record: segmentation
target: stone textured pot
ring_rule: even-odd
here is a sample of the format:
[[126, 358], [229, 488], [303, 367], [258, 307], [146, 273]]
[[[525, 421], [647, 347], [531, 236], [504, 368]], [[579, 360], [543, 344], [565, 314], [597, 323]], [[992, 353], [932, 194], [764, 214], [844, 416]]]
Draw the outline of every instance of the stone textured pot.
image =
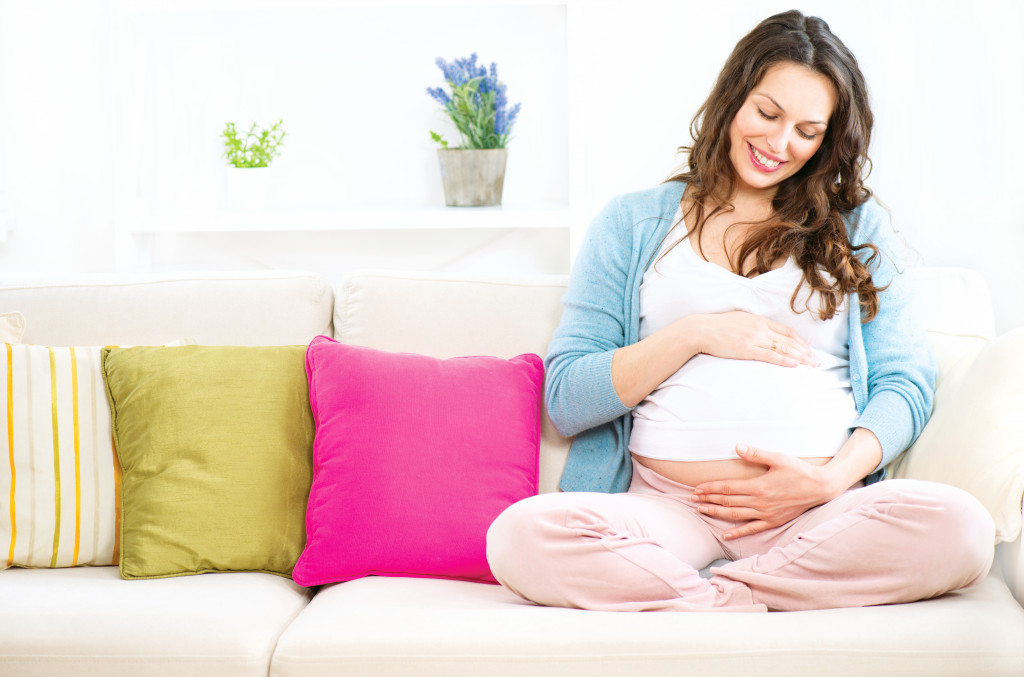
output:
[[447, 206], [495, 206], [501, 204], [507, 154], [507, 148], [498, 149], [438, 149], [438, 154], [446, 202]]

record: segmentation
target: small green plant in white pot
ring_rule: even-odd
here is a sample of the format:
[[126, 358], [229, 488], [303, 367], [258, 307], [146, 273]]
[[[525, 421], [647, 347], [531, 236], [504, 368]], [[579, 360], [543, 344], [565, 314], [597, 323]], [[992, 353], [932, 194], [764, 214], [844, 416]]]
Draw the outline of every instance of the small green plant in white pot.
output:
[[280, 155], [286, 133], [283, 128], [283, 120], [279, 120], [266, 128], [261, 128], [257, 123], [253, 122], [245, 133], [239, 132], [235, 123], [229, 121], [221, 133], [224, 144], [224, 158], [228, 161], [227, 186], [228, 195], [227, 200], [228, 206], [234, 209], [253, 209], [266, 206], [271, 190], [271, 180], [269, 174], [269, 169], [274, 158]]
[[498, 80], [496, 63], [491, 63], [489, 69], [477, 63], [477, 54], [473, 53], [469, 58], [456, 59], [451, 65], [439, 57], [435, 62], [444, 75], [450, 93], [441, 87], [427, 89], [428, 94], [440, 103], [462, 138], [461, 146], [448, 149], [448, 142], [441, 135], [431, 130], [431, 138], [442, 145], [438, 152], [446, 202], [450, 206], [492, 206], [501, 204], [507, 154], [507, 146], [513, 125], [522, 105], [518, 103], [509, 108], [505, 84]]

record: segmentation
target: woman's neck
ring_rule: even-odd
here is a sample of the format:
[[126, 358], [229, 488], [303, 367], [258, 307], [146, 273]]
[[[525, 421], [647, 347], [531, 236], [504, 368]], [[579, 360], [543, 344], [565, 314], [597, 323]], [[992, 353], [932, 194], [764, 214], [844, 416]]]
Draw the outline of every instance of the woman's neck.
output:
[[734, 209], [734, 214], [744, 221], [756, 221], [767, 220], [774, 213], [773, 200], [777, 191], [776, 187], [759, 190], [741, 187], [736, 187], [728, 200]]

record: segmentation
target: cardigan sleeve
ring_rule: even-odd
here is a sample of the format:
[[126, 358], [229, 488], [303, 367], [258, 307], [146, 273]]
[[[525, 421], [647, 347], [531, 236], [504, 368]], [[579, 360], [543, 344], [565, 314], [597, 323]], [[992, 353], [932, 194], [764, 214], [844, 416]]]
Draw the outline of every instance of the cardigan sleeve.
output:
[[616, 198], [606, 205], [591, 224], [572, 269], [568, 289], [563, 299], [563, 315], [550, 343], [545, 363], [545, 403], [551, 420], [562, 435], [570, 436], [623, 416], [631, 410], [623, 404], [612, 384], [611, 363], [614, 351], [625, 344], [627, 334], [625, 306], [629, 299], [630, 257], [634, 255], [629, 227], [623, 225], [621, 198]]
[[879, 254], [870, 267], [874, 285], [887, 287], [879, 295], [879, 311], [872, 320], [862, 325], [863, 344], [867, 361], [867, 402], [856, 424], [873, 432], [881, 443], [883, 456], [878, 469], [883, 468], [913, 443], [923, 429], [931, 414], [937, 369], [923, 326], [920, 321], [913, 293], [900, 252], [902, 244], [896, 236], [886, 212], [872, 200], [864, 206], [855, 233], [855, 242], [871, 242], [879, 248]]

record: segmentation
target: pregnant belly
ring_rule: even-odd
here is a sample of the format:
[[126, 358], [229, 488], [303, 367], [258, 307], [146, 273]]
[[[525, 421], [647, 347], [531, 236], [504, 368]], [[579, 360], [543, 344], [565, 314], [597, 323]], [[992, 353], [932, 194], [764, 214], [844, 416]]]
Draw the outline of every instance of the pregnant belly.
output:
[[804, 459], [819, 465], [826, 463], [846, 441], [859, 416], [847, 379], [848, 370], [839, 367], [818, 369], [781, 367], [758, 362], [698, 356], [679, 369], [635, 409], [628, 448], [642, 464], [669, 478], [687, 485], [715, 479], [749, 478], [765, 472], [765, 467], [738, 459], [734, 449], [739, 443]]
[[[636, 461], [663, 476], [675, 482], [693, 487], [705, 482], [722, 480], [754, 478], [766, 472], [767, 467], [740, 459], [704, 461], [672, 461], [649, 458], [634, 454]], [[819, 466], [827, 463], [832, 457], [801, 457], [801, 460]]]

